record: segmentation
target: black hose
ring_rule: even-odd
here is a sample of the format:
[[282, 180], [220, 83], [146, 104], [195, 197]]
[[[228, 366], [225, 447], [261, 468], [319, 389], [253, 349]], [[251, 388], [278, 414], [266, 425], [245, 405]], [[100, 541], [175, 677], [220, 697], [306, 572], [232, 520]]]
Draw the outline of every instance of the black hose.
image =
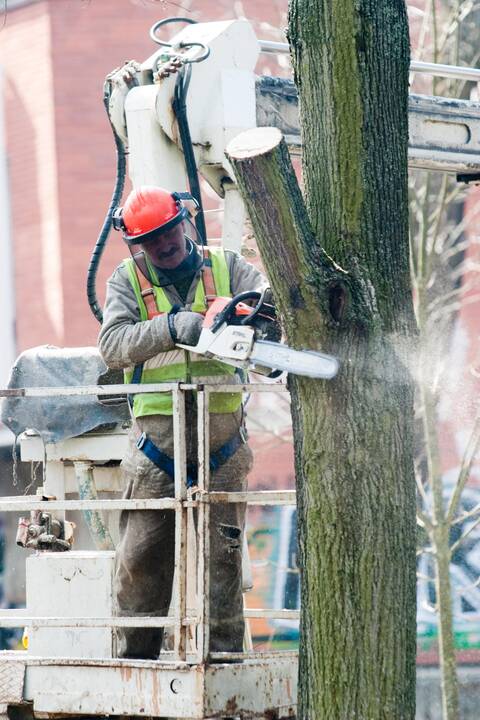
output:
[[115, 140], [117, 159], [116, 179], [114, 188], [108, 211], [91, 256], [87, 274], [87, 297], [89, 305], [96, 319], [102, 324], [103, 318], [103, 313], [98, 301], [96, 290], [96, 278], [101, 257], [103, 253], [112, 225], [112, 216], [115, 209], [120, 203], [124, 187], [126, 171], [126, 151], [124, 143], [117, 133], [112, 123], [108, 111], [109, 107], [109, 92], [107, 86], [105, 91], [103, 100]]
[[[210, 55], [210, 49], [202, 43], [193, 42], [180, 45], [184, 47], [197, 46], [204, 48], [204, 53], [194, 60], [188, 61], [178, 73], [176, 81], [172, 106], [177, 119], [188, 178], [190, 192], [197, 202], [200, 210], [195, 217], [195, 224], [196, 230], [202, 244], [207, 245], [206, 229], [198, 173], [190, 133], [187, 114], [186, 101], [191, 74], [191, 63], [204, 61]], [[191, 24], [196, 24], [195, 20], [185, 17], [170, 17], [157, 22], [151, 27], [150, 36], [152, 40], [162, 46], [171, 47], [171, 43], [161, 41], [156, 34], [159, 28], [170, 23], [183, 22]]]
[[[96, 319], [101, 323], [103, 319], [103, 313], [98, 301], [96, 290], [96, 278], [100, 261], [112, 226], [112, 217], [114, 209], [119, 206], [124, 187], [126, 171], [126, 151], [124, 143], [117, 133], [110, 118], [109, 111], [109, 87], [106, 83], [103, 100], [107, 113], [116, 145], [117, 161], [116, 180], [108, 211], [90, 259], [87, 275], [87, 297], [89, 305]], [[191, 72], [191, 65], [187, 64], [186, 69], [180, 72], [176, 80], [173, 108], [178, 120], [180, 135], [189, 182], [190, 192], [198, 203], [200, 211], [195, 218], [195, 226], [202, 244], [206, 244], [206, 230], [202, 204], [200, 186], [189, 128], [186, 107], [186, 100]], [[191, 18], [169, 18], [155, 24], [150, 31], [152, 39], [160, 45], [171, 45], [158, 40], [155, 36], [155, 32], [163, 25], [172, 22], [179, 22], [196, 23]], [[206, 59], [210, 51], [206, 47], [206, 53], [199, 60]]]
[[206, 246], [207, 240], [206, 229], [202, 202], [200, 185], [189, 127], [187, 114], [186, 101], [191, 73], [191, 65], [189, 64], [178, 73], [172, 106], [178, 122], [181, 142], [185, 160], [190, 192], [199, 205], [200, 211], [195, 217], [195, 227], [202, 244]]

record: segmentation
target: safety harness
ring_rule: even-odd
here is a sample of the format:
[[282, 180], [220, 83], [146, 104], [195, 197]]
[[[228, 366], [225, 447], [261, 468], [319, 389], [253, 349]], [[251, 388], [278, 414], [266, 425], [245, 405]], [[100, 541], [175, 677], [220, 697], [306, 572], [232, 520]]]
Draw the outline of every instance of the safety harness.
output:
[[[216, 382], [225, 383], [236, 373], [235, 368], [218, 360], [197, 355], [191, 357], [189, 352], [175, 346], [170, 350], [156, 355], [145, 361], [141, 367], [141, 376], [138, 367], [134, 377], [135, 366], [124, 369], [124, 379], [127, 385], [136, 381], [144, 383], [209, 382], [209, 378], [217, 378]], [[207, 279], [198, 281], [191, 307], [192, 312], [204, 313], [214, 296], [231, 296], [230, 275], [223, 249], [211, 247], [206, 269], [202, 269]], [[184, 309], [180, 306], [173, 307], [163, 288], [155, 285], [153, 296], [148, 282], [141, 288], [137, 268], [149, 278], [149, 273], [144, 270], [141, 264], [137, 265], [135, 258], [129, 258], [123, 261], [128, 277], [134, 291], [140, 312], [140, 321], [148, 321], [148, 314], [144, 298], [152, 297], [156, 303], [156, 307], [149, 302], [151, 311], [163, 314], [168, 321], [169, 326], [174, 327], [174, 312]], [[172, 393], [166, 391], [152, 394], [135, 394], [132, 411], [135, 417], [158, 414], [173, 415]], [[241, 392], [220, 392], [211, 396], [210, 411], [215, 414], [236, 412], [242, 403]], [[211, 271], [213, 274], [214, 283], [207, 277]], [[205, 284], [210, 298], [206, 300]], [[175, 343], [175, 333], [170, 334]], [[211, 259], [211, 270], [208, 265]]]
[[[136, 447], [144, 453], [149, 460], [174, 480], [175, 468], [174, 460], [155, 445], [144, 431], [137, 440]], [[229, 458], [233, 456], [239, 447], [247, 440], [244, 432], [239, 432], [214, 453], [210, 453], [209, 467], [211, 472], [215, 472], [220, 467], [227, 462]], [[187, 463], [187, 476], [186, 483], [188, 488], [196, 486], [198, 477], [198, 465], [195, 463]]]
[[[164, 452], [146, 435], [143, 431], [136, 443], [136, 447], [155, 465], [174, 480], [175, 468], [174, 460]], [[211, 472], [214, 472], [231, 458], [241, 445], [247, 441], [245, 428], [241, 427], [236, 435], [235, 435], [215, 452], [210, 454], [209, 467]], [[153, 285], [135, 264], [136, 273], [142, 297], [146, 308], [148, 319], [164, 314], [158, 310]], [[217, 296], [212, 264], [208, 248], [203, 247], [204, 263], [202, 269], [202, 278], [205, 294], [205, 298], [208, 309]], [[190, 462], [187, 466], [187, 476], [186, 483], [189, 488], [197, 485], [198, 471], [198, 465]], [[140, 383], [143, 367], [141, 364], [135, 366], [131, 383]], [[180, 309], [175, 305], [169, 313], [169, 319]]]
[[[135, 264], [136, 273], [142, 297], [144, 301], [149, 320], [164, 313], [159, 311], [157, 307], [153, 285]], [[202, 279], [205, 292], [205, 297], [208, 309], [217, 296], [214, 276], [212, 268], [212, 263], [208, 247], [203, 247], [204, 261], [202, 268]]]

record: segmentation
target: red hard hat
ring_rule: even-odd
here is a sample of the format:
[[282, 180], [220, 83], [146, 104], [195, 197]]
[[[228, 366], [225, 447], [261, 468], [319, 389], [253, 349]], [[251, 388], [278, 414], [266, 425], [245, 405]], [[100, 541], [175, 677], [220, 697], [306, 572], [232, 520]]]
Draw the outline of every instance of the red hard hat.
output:
[[138, 244], [146, 242], [160, 232], [165, 232], [175, 226], [187, 217], [188, 213], [177, 193], [172, 193], [161, 187], [145, 185], [131, 191], [127, 198], [123, 207], [116, 210], [113, 217], [113, 222], [115, 229], [123, 229], [123, 239], [130, 245]]

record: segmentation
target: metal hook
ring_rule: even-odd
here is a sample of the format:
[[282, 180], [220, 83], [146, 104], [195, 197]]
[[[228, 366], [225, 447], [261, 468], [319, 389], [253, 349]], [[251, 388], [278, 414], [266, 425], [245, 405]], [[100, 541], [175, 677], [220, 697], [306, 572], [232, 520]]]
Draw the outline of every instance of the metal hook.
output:
[[[184, 22], [190, 24], [196, 24], [196, 21], [190, 18], [184, 17], [171, 17], [156, 22], [151, 28], [149, 32], [150, 38], [157, 44], [163, 47], [174, 48], [172, 43], [160, 40], [156, 34], [160, 27], [176, 22]], [[181, 43], [177, 46], [184, 49], [187, 49], [193, 47], [198, 47], [203, 48], [204, 52], [198, 57], [194, 59], [189, 59], [181, 58], [181, 62], [185, 64], [202, 62], [210, 55], [210, 48], [204, 44], [199, 42], [191, 42], [189, 43]]]

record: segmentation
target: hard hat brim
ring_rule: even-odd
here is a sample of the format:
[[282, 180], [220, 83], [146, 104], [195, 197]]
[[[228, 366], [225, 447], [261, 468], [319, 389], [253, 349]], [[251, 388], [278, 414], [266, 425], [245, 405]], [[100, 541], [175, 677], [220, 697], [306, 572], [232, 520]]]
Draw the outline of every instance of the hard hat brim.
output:
[[170, 230], [188, 217], [188, 210], [184, 207], [182, 207], [177, 214], [167, 222], [158, 227], [148, 231], [139, 235], [129, 235], [125, 230], [123, 233], [123, 238], [127, 245], [132, 246], [146, 243], [157, 238], [159, 234], [161, 234]]

